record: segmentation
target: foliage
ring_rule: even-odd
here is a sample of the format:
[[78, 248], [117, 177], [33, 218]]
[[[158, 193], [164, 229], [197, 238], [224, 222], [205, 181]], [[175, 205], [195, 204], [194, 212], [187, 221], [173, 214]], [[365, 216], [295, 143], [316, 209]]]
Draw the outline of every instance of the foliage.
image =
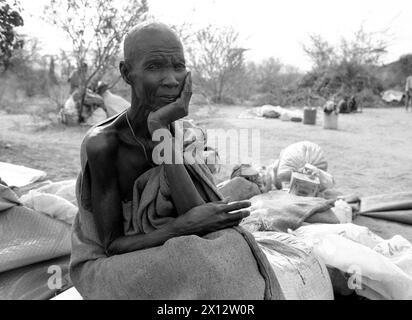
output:
[[369, 93], [378, 94], [384, 88], [375, 71], [386, 51], [387, 45], [383, 39], [377, 38], [375, 34], [366, 32], [362, 27], [354, 35], [353, 39], [350, 40], [343, 38], [338, 45], [334, 46], [329, 43], [318, 35], [311, 35], [309, 45], [302, 47], [313, 63], [313, 69], [305, 75], [300, 84], [300, 88], [310, 88], [317, 94], [325, 98], [334, 97], [340, 95], [350, 95], [359, 93], [367, 89]]
[[405, 87], [405, 80], [408, 76], [412, 74], [412, 54], [408, 54], [401, 56], [398, 60], [384, 66], [378, 68], [377, 67], [375, 71], [382, 82], [384, 89], [394, 89], [398, 90], [403, 91]]
[[[50, 81], [48, 68], [50, 67], [50, 56], [45, 56], [40, 54], [40, 45], [38, 39], [24, 36], [22, 38], [25, 44], [24, 47], [15, 50], [10, 60], [10, 65], [8, 71], [2, 76], [6, 78], [10, 78], [10, 81], [17, 81], [27, 97], [31, 97], [37, 95], [46, 94], [48, 85]], [[10, 77], [11, 73], [14, 76], [14, 80]]]
[[86, 90], [91, 81], [97, 82], [105, 73], [108, 69], [116, 63], [121, 49], [120, 46], [124, 35], [134, 26], [147, 18], [148, 7], [147, 0], [114, 1], [108, 0], [50, 0], [50, 4], [45, 7], [45, 19], [51, 21], [55, 25], [62, 29], [72, 42], [72, 54], [75, 59], [77, 68], [80, 68], [84, 63], [88, 63], [88, 75], [81, 75], [81, 83], [80, 87], [84, 101]]
[[24, 41], [20, 38], [15, 29], [16, 27], [23, 26], [24, 22], [21, 16], [20, 11], [19, 4], [16, 0], [11, 6], [6, 0], [0, 0], [0, 67], [4, 70], [2, 71], [7, 71], [10, 66], [10, 61], [15, 51], [23, 47]]
[[186, 49], [188, 50], [190, 62], [189, 64], [193, 72], [194, 83], [198, 84], [198, 88], [201, 89], [201, 93], [211, 97], [212, 101], [217, 103], [221, 103], [225, 97], [225, 93], [229, 90], [234, 81], [241, 71], [244, 64], [244, 52], [247, 50], [238, 46], [239, 33], [230, 27], [226, 27], [220, 28], [210, 25], [197, 31], [194, 37], [194, 42], [192, 46]]

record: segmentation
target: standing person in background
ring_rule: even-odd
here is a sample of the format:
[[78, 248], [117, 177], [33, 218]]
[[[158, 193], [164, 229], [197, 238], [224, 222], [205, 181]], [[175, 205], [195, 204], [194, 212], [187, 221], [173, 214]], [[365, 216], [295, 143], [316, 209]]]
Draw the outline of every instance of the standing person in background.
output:
[[408, 110], [408, 108], [412, 101], [412, 75], [410, 76], [408, 76], [406, 80], [405, 91], [405, 106], [407, 112]]
[[82, 63], [81, 67], [73, 71], [69, 77], [68, 81], [70, 85], [70, 94], [72, 94], [75, 90], [79, 88], [81, 80], [83, 77], [85, 80], [87, 74], [88, 66], [86, 63]]

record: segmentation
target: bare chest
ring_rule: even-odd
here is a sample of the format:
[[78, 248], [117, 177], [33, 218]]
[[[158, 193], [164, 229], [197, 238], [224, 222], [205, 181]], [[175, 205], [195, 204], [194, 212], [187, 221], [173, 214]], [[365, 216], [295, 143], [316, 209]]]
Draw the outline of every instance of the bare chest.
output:
[[[137, 146], [132, 146], [123, 146], [119, 148], [116, 164], [118, 174], [118, 178], [120, 189], [120, 194], [123, 201], [128, 201], [132, 200], [133, 194], [133, 189], [135, 181], [139, 177], [144, 173], [152, 168], [152, 166], [147, 160], [142, 149]], [[147, 157], [151, 157], [150, 152]]]

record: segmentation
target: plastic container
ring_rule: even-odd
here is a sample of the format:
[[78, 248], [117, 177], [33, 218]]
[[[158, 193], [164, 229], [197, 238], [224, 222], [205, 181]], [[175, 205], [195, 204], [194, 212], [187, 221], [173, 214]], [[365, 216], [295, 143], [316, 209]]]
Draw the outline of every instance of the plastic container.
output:
[[338, 128], [338, 114], [334, 113], [336, 112], [331, 112], [330, 114], [324, 113], [324, 120], [323, 125], [324, 129], [328, 129], [337, 130]]
[[317, 112], [316, 108], [314, 108], [304, 107], [303, 112], [303, 124], [311, 125], [315, 125], [316, 123], [316, 118]]

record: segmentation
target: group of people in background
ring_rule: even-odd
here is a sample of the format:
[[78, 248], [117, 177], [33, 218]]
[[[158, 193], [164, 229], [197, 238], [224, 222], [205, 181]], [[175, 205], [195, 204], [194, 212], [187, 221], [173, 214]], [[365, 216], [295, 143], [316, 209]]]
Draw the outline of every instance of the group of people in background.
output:
[[339, 113], [346, 113], [357, 112], [358, 110], [358, 104], [354, 95], [353, 95], [349, 97], [347, 96], [345, 96], [338, 102], [337, 107]]

